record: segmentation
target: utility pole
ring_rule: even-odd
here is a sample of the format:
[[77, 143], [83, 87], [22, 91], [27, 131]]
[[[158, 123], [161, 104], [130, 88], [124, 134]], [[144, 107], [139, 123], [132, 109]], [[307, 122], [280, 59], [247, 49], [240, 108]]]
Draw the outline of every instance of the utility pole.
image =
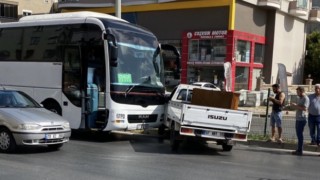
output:
[[115, 0], [115, 11], [116, 17], [121, 18], [121, 0]]

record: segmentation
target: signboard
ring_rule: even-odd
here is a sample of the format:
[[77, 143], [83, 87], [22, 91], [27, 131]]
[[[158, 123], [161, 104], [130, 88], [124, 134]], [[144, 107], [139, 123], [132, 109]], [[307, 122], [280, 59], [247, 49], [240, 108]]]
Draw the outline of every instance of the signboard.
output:
[[227, 30], [214, 30], [212, 31], [200, 31], [188, 32], [187, 34], [187, 38], [192, 39], [222, 39], [227, 38]]

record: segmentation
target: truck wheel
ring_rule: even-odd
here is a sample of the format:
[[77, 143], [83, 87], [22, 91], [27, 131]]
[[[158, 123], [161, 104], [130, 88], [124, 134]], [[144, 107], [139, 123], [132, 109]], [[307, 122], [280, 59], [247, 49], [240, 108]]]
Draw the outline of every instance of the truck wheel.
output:
[[161, 124], [158, 129], [158, 135], [160, 136], [164, 136], [165, 134], [165, 128], [166, 128], [164, 124]]
[[164, 126], [163, 124], [159, 126], [158, 129], [158, 139], [159, 143], [163, 143], [165, 138], [165, 124]]
[[170, 142], [171, 150], [173, 151], [177, 151], [179, 147], [180, 141], [176, 139], [179, 134], [179, 132], [175, 131], [175, 128], [174, 123], [172, 123], [170, 131]]
[[233, 147], [232, 145], [228, 145], [225, 143], [221, 145], [223, 146], [222, 147], [223, 151], [231, 151]]

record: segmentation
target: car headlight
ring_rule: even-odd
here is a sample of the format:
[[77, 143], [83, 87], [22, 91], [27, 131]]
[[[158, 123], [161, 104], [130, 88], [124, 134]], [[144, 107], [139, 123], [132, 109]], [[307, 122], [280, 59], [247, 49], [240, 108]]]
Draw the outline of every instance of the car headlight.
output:
[[42, 128], [42, 126], [37, 124], [22, 124], [18, 125], [17, 129], [22, 130], [38, 130]]
[[68, 122], [66, 122], [62, 124], [63, 128], [66, 129], [70, 129], [70, 123]]

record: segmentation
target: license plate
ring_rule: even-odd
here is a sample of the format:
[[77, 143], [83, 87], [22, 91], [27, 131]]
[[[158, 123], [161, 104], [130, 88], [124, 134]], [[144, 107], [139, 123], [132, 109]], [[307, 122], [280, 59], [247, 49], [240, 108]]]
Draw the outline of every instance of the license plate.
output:
[[63, 135], [61, 134], [45, 134], [45, 139], [58, 139], [63, 137]]
[[148, 129], [149, 128], [149, 124], [138, 124], [136, 128], [137, 130]]
[[203, 135], [212, 136], [218, 136], [219, 137], [224, 136], [224, 133], [216, 132], [207, 131], [203, 131], [202, 135], [203, 133]]

